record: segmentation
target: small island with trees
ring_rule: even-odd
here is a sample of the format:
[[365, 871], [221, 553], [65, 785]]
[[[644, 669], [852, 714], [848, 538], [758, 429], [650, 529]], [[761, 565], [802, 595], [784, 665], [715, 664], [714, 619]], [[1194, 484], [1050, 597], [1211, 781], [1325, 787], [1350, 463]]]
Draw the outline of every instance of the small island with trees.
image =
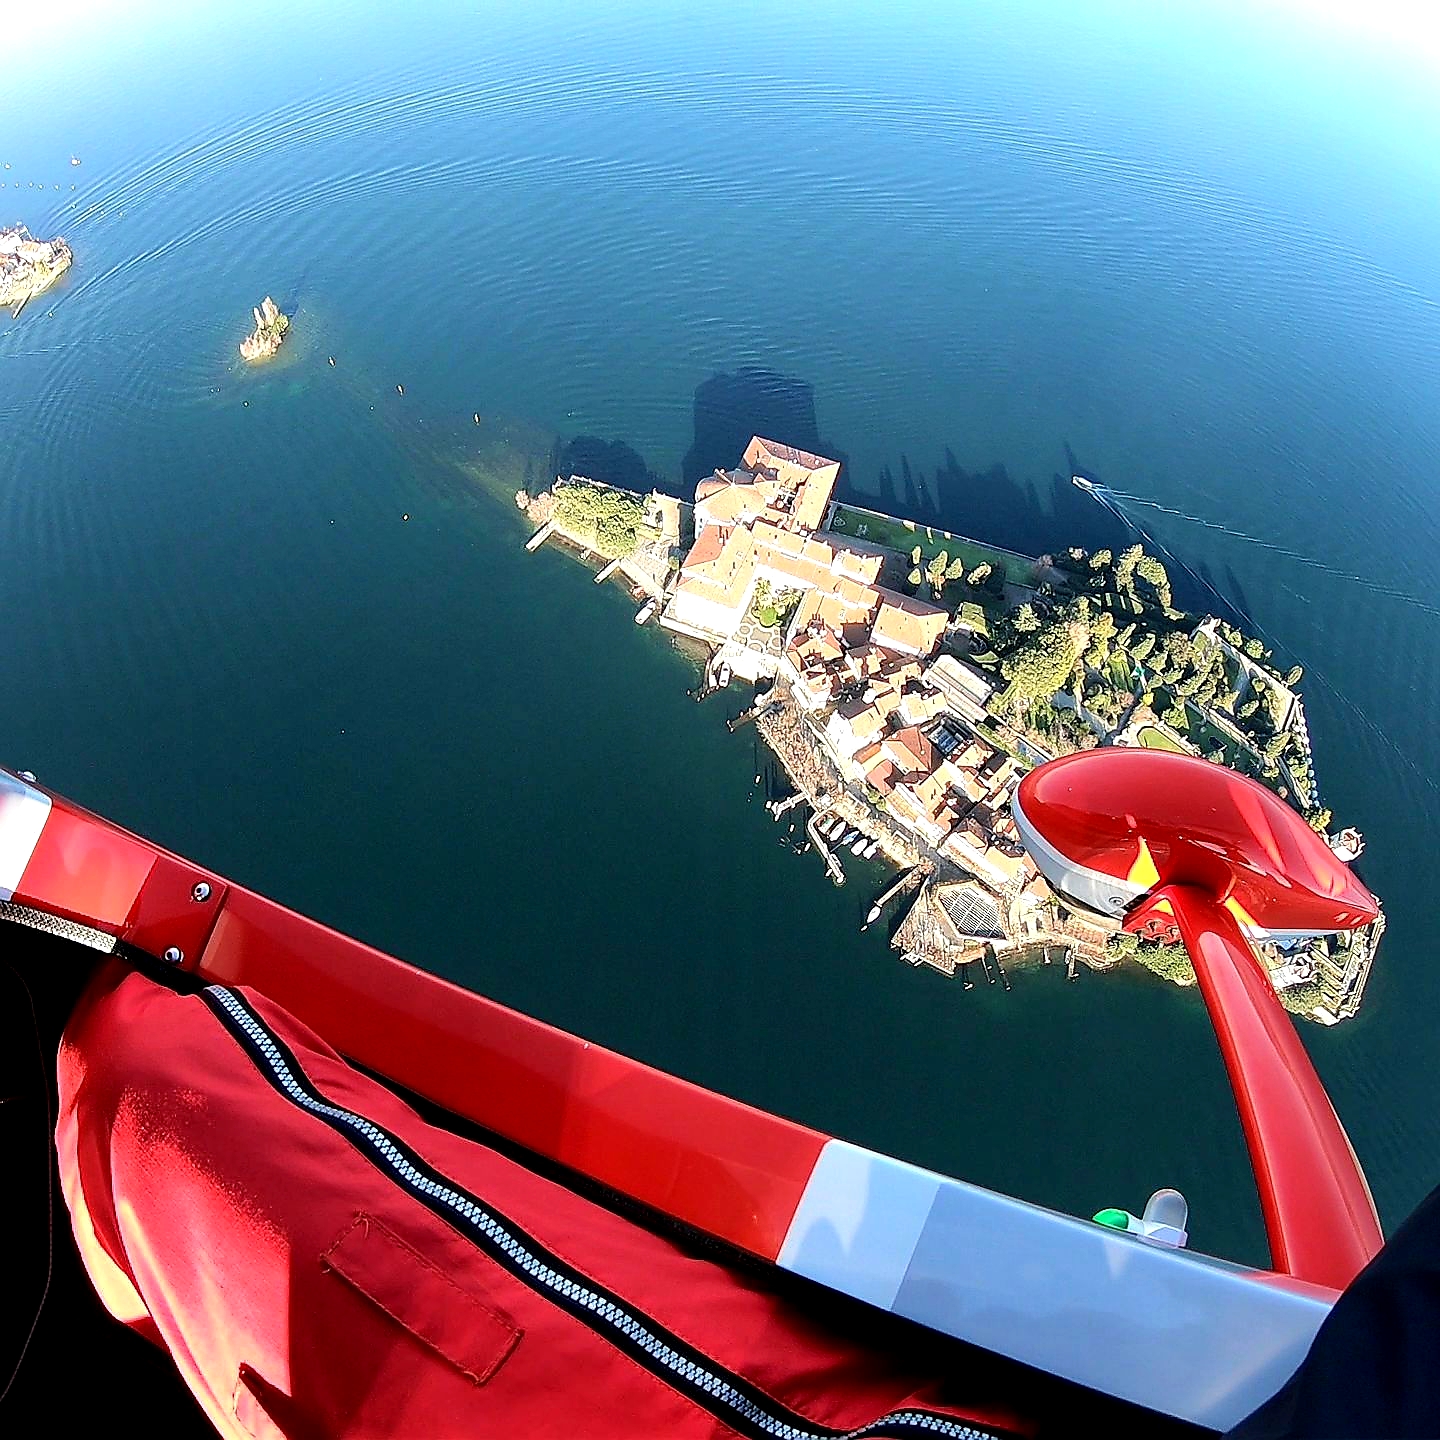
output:
[[70, 248], [62, 238], [47, 241], [34, 239], [23, 225], [0, 230], [0, 308], [14, 307], [16, 317], [27, 302], [53, 285], [72, 264], [73, 256]]
[[239, 352], [243, 360], [252, 362], [273, 357], [278, 351], [290, 328], [290, 318], [280, 311], [271, 297], [267, 295], [260, 306], [253, 310], [255, 330], [240, 342]]

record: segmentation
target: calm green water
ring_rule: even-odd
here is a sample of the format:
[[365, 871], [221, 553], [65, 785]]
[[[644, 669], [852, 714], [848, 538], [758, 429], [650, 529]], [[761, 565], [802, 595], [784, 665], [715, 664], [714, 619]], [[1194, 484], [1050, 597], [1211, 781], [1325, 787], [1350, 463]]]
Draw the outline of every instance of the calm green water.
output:
[[[1029, 4], [938, 9], [745, 3], [699, 13], [678, 5], [445, 7], [378, 14], [359, 7], [237, 6], [163, 24], [146, 8], [100, 13], [11, 63], [0, 105], [1, 215], [71, 239], [78, 264], [61, 288], [0, 329], [0, 610], [7, 638], [0, 757], [139, 830], [353, 933], [593, 1038], [850, 1138], [1068, 1210], [1139, 1204], [1160, 1183], [1189, 1193], [1197, 1245], [1257, 1261], [1265, 1251], [1239, 1130], [1199, 1001], [1142, 976], [1019, 975], [1010, 995], [910, 971], [857, 925], [882, 875], [857, 864], [844, 891], [781, 846], [755, 795], [753, 738], [686, 700], [688, 664], [561, 554], [523, 555], [515, 514], [463, 476], [461, 461], [514, 485], [577, 435], [625, 442], [672, 487], [733, 456], [752, 428], [845, 456], [852, 490], [1026, 550], [1126, 540], [1122, 526], [1057, 479], [1075, 468], [1165, 509], [1125, 509], [1312, 668], [1311, 723], [1326, 798], [1370, 837], [1362, 868], [1393, 920], [1360, 1020], [1307, 1038], [1393, 1226], [1440, 1175], [1431, 858], [1436, 852], [1440, 217], [1432, 76], [1368, 34], [1297, 33], [1268, 8]], [[267, 290], [297, 317], [283, 360], [242, 375], [234, 347]]]

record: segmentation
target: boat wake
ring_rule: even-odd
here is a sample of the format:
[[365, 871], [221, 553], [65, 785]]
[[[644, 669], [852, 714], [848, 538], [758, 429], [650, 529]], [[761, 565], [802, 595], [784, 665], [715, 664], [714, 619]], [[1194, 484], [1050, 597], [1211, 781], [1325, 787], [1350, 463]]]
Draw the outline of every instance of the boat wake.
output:
[[1124, 508], [1128, 505], [1142, 506], [1211, 529], [1300, 562], [1336, 578], [1348, 579], [1365, 588], [1406, 602], [1428, 614], [1440, 616], [1440, 608], [1406, 593], [1383, 587], [1314, 559], [1216, 522], [1169, 507], [1149, 499], [1089, 482], [1080, 487], [1089, 493], [1119, 521], [1215, 598], [1224, 611], [1232, 615], [1277, 653], [1303, 660], [1306, 676], [1315, 682], [1400, 762], [1411, 775], [1433, 793], [1440, 795], [1440, 785], [1345, 691], [1331, 682], [1313, 662], [1297, 655], [1292, 646], [1278, 640], [1243, 606], [1221, 593], [1205, 574], [1183, 560]]

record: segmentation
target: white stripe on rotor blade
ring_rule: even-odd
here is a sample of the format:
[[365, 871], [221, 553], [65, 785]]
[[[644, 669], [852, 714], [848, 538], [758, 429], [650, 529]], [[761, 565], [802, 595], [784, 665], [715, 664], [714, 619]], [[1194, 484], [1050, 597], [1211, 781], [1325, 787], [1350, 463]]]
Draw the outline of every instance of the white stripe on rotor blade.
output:
[[38, 843], [51, 807], [49, 797], [7, 773], [0, 772], [0, 901], [11, 900]]
[[1226, 1430], [1276, 1391], [1297, 1368], [1333, 1301], [1329, 1292], [1189, 1252], [1178, 1251], [1087, 1221], [1046, 1210], [831, 1139], [818, 1159], [778, 1257], [783, 1267], [949, 1334], [1093, 1388], [1213, 1429]]

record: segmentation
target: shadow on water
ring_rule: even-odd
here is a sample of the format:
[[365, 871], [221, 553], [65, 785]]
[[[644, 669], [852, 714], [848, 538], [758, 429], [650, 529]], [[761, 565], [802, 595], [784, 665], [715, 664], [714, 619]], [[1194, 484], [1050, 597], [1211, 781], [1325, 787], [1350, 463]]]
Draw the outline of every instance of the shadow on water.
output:
[[717, 372], [695, 388], [693, 410], [694, 440], [682, 464], [683, 498], [690, 498], [698, 481], [718, 468], [728, 469], [736, 465], [751, 437], [756, 434], [846, 463], [846, 455], [820, 438], [813, 389], [810, 383], [759, 367], [742, 367], [733, 372]]
[[595, 436], [581, 435], [563, 443], [557, 436], [552, 452], [551, 470], [557, 476], [579, 476], [633, 491], [644, 493], [663, 485], [661, 478], [650, 470], [644, 459], [633, 447], [622, 441], [607, 441]]
[[[1165, 560], [1157, 545], [1145, 540], [1135, 529], [1072, 483], [1072, 475], [1081, 474], [1103, 489], [1108, 481], [1092, 466], [1083, 465], [1068, 444], [1064, 446], [1068, 470], [1038, 480], [1012, 475], [1002, 461], [982, 470], [966, 470], [947, 446], [943, 462], [928, 473], [902, 453], [897, 467], [883, 466], [870, 486], [848, 471], [841, 473], [839, 497], [1029, 555], [1052, 553], [1071, 547], [1120, 550], [1138, 541]], [[1196, 614], [1225, 610], [1225, 618], [1248, 624], [1249, 603], [1237, 576], [1228, 565], [1219, 580], [1202, 561], [1192, 569], [1187, 563], [1169, 566], [1177, 603]]]
[[[1088, 549], [1122, 546], [1132, 538], [1126, 527], [1071, 482], [1070, 474], [1054, 473], [1041, 482], [1012, 475], [1001, 461], [983, 470], [966, 470], [947, 446], [943, 462], [928, 473], [902, 453], [897, 471], [886, 465], [877, 474], [873, 488], [859, 485], [854, 475], [841, 475], [842, 498], [870, 505], [1027, 554], [1050, 552], [1079, 544]], [[1074, 471], [1094, 476], [1093, 470]]]

